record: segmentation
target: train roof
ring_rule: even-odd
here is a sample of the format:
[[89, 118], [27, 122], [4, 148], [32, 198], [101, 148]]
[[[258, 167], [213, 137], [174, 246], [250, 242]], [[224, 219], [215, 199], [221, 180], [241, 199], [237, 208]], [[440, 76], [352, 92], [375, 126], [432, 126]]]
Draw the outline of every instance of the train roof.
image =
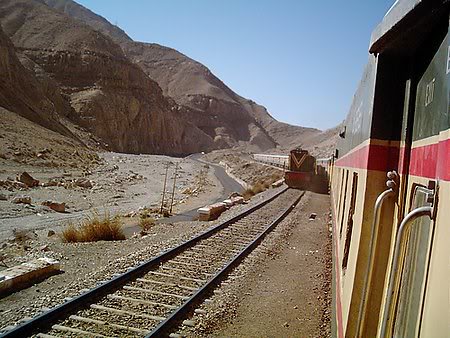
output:
[[424, 23], [443, 9], [444, 5], [449, 5], [449, 0], [397, 0], [392, 6], [379, 24], [374, 30], [371, 37], [369, 52], [373, 54], [378, 54], [388, 49], [392, 49], [399, 45], [404, 45], [403, 38], [405, 34], [410, 33], [413, 28], [420, 22]]

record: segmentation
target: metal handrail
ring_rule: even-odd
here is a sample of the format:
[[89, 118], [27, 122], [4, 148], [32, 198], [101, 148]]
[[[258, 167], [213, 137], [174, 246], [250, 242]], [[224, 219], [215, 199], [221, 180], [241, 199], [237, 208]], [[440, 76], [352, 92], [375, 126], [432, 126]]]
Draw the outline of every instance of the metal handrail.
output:
[[403, 237], [406, 232], [413, 223], [411, 222], [420, 217], [427, 216], [432, 220], [433, 212], [433, 206], [424, 206], [415, 209], [408, 213], [402, 221], [399, 228], [397, 235], [394, 251], [393, 261], [389, 277], [387, 296], [384, 308], [382, 324], [380, 333], [380, 337], [386, 337], [387, 324], [389, 319], [389, 311], [391, 306], [392, 300], [392, 295], [394, 286], [396, 279], [396, 272], [398, 268], [401, 244], [403, 243]]
[[374, 213], [371, 230], [371, 234], [369, 246], [369, 253], [367, 261], [367, 267], [366, 272], [364, 276], [363, 287], [360, 306], [358, 314], [358, 320], [357, 325], [356, 336], [362, 336], [361, 327], [362, 329], [363, 314], [365, 311], [368, 286], [371, 282], [372, 276], [372, 271], [374, 252], [375, 245], [377, 238], [377, 232], [376, 230], [378, 226], [380, 218], [382, 205], [385, 199], [395, 194], [394, 188], [389, 188], [381, 193], [377, 198], [375, 204], [374, 209]]

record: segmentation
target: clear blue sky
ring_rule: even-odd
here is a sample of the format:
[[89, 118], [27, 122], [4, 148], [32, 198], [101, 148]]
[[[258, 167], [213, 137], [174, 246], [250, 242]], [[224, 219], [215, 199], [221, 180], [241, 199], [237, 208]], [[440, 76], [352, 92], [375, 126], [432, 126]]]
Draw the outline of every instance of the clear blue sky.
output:
[[237, 93], [264, 105], [275, 118], [288, 123], [325, 129], [335, 126], [345, 118], [365, 65], [371, 32], [381, 20], [394, 1], [390, 0], [331, 0], [325, 1], [303, 0], [165, 0], [77, 0], [81, 4], [124, 29], [135, 40], [156, 43], [174, 48], [205, 65]]

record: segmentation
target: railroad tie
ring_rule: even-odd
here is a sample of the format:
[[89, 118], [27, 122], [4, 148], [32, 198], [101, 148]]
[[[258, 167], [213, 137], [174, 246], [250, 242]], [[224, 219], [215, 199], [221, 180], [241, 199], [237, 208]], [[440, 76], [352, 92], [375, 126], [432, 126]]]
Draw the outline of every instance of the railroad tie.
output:
[[139, 313], [134, 312], [130, 311], [122, 310], [104, 306], [95, 304], [90, 305], [91, 308], [107, 312], [123, 315], [128, 315], [128, 316], [144, 318], [153, 320], [157, 321], [161, 321], [167, 319], [164, 317], [158, 316]]

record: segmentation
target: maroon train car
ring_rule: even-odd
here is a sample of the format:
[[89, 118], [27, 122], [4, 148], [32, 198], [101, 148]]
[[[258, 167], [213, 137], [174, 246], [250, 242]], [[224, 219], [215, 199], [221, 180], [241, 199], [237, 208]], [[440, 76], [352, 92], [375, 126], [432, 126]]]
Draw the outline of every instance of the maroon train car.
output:
[[289, 187], [299, 189], [306, 189], [310, 188], [310, 186], [316, 174], [316, 162], [315, 158], [308, 153], [308, 151], [300, 149], [295, 149], [290, 152], [289, 161], [289, 170], [285, 172], [285, 182]]

